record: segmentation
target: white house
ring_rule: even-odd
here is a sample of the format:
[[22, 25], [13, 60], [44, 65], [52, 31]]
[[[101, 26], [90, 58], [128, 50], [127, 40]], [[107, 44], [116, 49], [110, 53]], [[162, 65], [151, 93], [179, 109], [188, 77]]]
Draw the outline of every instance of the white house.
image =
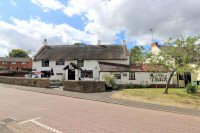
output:
[[47, 77], [51, 79], [66, 80], [100, 80], [100, 71], [99, 62], [103, 62], [114, 63], [129, 65], [129, 53], [124, 40], [123, 45], [79, 45], [81, 46], [73, 45], [45, 45], [41, 48], [40, 49], [34, 57], [33, 62], [33, 70], [37, 73], [42, 73], [37, 77]]
[[[158, 73], [148, 71], [147, 69], [148, 63], [141, 66], [131, 65], [129, 63], [129, 52], [124, 41], [122, 45], [82, 45], [78, 46], [76, 45], [45, 45], [38, 51], [33, 60], [33, 68], [36, 73], [38, 73], [38, 77], [47, 77], [51, 79], [62, 80], [103, 80], [103, 75], [107, 74], [115, 76], [116, 80], [118, 84], [127, 84], [132, 83], [130, 84], [145, 85], [161, 85], [159, 86], [165, 85], [167, 77], [169, 76], [169, 72], [161, 71]], [[170, 83], [173, 84], [173, 82]]]

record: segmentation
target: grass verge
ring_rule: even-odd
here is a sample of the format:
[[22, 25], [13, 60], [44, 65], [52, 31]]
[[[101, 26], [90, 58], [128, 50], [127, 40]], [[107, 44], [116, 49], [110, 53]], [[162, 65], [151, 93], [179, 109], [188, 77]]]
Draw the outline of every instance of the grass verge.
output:
[[185, 89], [175, 88], [170, 88], [169, 90], [169, 94], [163, 94], [164, 89], [163, 88], [157, 89], [159, 88], [144, 88], [142, 89], [125, 89], [118, 92], [112, 95], [112, 98], [129, 100], [138, 101], [144, 102], [157, 104], [164, 105], [180, 107], [191, 108], [196, 109], [200, 109], [200, 97], [199, 93], [195, 95], [191, 95], [186, 93]]

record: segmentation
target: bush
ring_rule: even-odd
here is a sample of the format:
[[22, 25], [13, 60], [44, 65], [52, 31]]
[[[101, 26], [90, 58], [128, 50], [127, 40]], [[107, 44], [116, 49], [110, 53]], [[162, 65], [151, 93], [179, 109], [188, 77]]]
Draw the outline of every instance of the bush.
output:
[[186, 86], [186, 90], [188, 94], [192, 94], [197, 93], [198, 89], [197, 85], [192, 85], [194, 84], [190, 83]]
[[128, 89], [133, 88], [135, 86], [131, 83], [128, 83], [125, 88]]
[[113, 75], [105, 74], [103, 76], [103, 80], [104, 80], [107, 86], [113, 89], [116, 88], [116, 80], [114, 76]]

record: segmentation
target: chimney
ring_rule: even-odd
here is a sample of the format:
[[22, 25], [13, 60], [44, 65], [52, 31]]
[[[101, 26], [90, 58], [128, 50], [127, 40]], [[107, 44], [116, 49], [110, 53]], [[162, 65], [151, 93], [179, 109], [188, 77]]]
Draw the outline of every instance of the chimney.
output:
[[126, 40], [123, 40], [123, 46], [127, 45], [126, 44]]
[[97, 45], [101, 45], [101, 40], [98, 40]]
[[45, 37], [43, 44], [43, 45], [47, 45], [47, 39]]
[[151, 44], [152, 49], [154, 47], [158, 47], [158, 43], [156, 42], [155, 42]]

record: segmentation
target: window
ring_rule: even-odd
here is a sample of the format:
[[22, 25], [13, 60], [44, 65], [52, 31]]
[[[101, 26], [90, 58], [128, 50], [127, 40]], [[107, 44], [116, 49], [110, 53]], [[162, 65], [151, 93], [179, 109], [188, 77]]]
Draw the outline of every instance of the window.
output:
[[16, 64], [16, 62], [12, 62], [12, 64]]
[[1, 63], [3, 64], [9, 64], [5, 61], [3, 62]]
[[21, 68], [19, 67], [16, 68], [17, 71], [21, 71]]
[[81, 73], [81, 78], [87, 78], [85, 77], [92, 78], [93, 78], [93, 71], [91, 70], [82, 70]]
[[49, 67], [49, 60], [43, 60], [42, 63], [42, 67]]
[[124, 72], [123, 75], [125, 78], [127, 76], [127, 72]]
[[179, 80], [184, 80], [184, 75], [182, 74], [183, 75], [179, 75]]
[[129, 75], [129, 80], [135, 80], [135, 72], [130, 72]]
[[84, 65], [84, 60], [77, 60], [77, 64], [79, 67], [83, 67]]
[[64, 65], [65, 64], [64, 60], [58, 60], [57, 62], [56, 60], [56, 65]]
[[121, 79], [121, 74], [116, 74], [114, 75], [116, 79]]
[[63, 73], [56, 73], [56, 75], [63, 75]]

